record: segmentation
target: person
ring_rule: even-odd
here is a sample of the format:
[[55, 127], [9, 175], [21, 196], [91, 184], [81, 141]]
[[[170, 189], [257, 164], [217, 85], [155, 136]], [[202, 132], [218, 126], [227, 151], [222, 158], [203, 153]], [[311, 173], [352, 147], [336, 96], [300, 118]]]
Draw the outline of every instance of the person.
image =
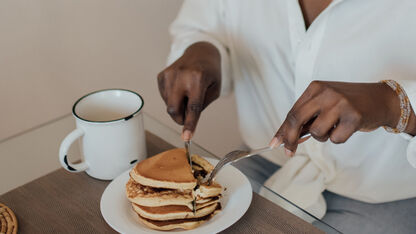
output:
[[[416, 168], [416, 118], [412, 107], [416, 106], [416, 15], [413, 11], [416, 4], [407, 0], [371, 0], [367, 1], [341, 0], [278, 0], [274, 1], [190, 0], [185, 2], [170, 29], [173, 39], [168, 65], [158, 76], [158, 84], [161, 95], [167, 106], [167, 111], [176, 123], [183, 125], [183, 140], [192, 138], [202, 111], [215, 100], [233, 90], [236, 98], [240, 129], [245, 144], [251, 148], [259, 148], [270, 142], [271, 146], [277, 147], [280, 143], [284, 144], [286, 156], [277, 149], [260, 157], [241, 160], [240, 168], [270, 188], [343, 232], [352, 233], [410, 233], [416, 231]], [[300, 144], [299, 137], [308, 132], [313, 137]], [[219, 117], [228, 113], [218, 113]]]

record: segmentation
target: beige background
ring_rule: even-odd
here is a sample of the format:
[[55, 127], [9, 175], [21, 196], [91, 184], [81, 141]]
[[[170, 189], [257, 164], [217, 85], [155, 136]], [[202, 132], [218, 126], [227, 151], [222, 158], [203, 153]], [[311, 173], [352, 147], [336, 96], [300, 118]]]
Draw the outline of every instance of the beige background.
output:
[[[71, 106], [78, 97], [93, 90], [118, 87], [134, 90], [142, 94], [145, 100], [145, 111], [170, 126], [181, 130], [166, 114], [164, 103], [159, 95], [155, 80], [158, 72], [164, 67], [170, 44], [168, 26], [176, 15], [182, 1], [178, 0], [126, 0], [122, 1], [106, 0], [2, 0], [0, 6], [0, 139], [4, 139], [70, 112]], [[198, 143], [217, 154], [222, 154], [231, 150], [241, 144], [236, 119], [234, 97], [227, 97], [211, 105], [203, 114], [195, 139]], [[0, 164], [3, 158], [0, 154]]]

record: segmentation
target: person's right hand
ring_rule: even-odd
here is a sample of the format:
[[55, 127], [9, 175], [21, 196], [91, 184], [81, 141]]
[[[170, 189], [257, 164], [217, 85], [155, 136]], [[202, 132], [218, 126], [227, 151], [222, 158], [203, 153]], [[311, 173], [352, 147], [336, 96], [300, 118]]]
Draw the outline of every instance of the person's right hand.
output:
[[158, 74], [158, 84], [160, 93], [167, 106], [167, 111], [174, 121], [183, 126], [182, 140], [190, 140], [194, 132], [201, 113], [209, 104], [219, 97], [221, 85], [221, 60], [219, 52], [217, 48], [211, 44], [206, 42], [199, 42], [188, 47], [182, 56], [171, 65]]

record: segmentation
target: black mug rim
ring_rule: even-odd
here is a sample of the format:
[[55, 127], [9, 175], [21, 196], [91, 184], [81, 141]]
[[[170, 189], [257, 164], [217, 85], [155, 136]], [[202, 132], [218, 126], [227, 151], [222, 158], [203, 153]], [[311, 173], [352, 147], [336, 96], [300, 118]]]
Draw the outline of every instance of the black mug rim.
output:
[[[72, 110], [72, 114], [78, 119], [91, 123], [110, 123], [122, 121], [126, 121], [138, 114], [143, 107], [144, 105], [144, 100], [140, 94], [131, 90], [118, 88], [112, 88], [108, 89], [104, 89], [95, 91], [87, 94], [79, 98], [73, 105]], [[104, 121], [95, 121], [86, 119], [81, 117], [76, 113], [75, 109], [78, 103], [87, 97], [94, 94], [102, 92], [106, 92], [104, 91], [124, 91], [132, 93], [138, 96], [140, 99], [142, 103], [138, 109], [136, 111], [129, 115], [124, 117], [112, 120]]]

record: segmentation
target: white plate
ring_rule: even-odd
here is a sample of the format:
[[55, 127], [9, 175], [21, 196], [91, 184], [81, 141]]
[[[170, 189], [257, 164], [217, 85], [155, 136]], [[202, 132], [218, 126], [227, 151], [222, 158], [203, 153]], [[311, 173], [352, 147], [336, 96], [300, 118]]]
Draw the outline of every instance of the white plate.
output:
[[[230, 165], [223, 168], [216, 177], [216, 181], [226, 188], [220, 201], [222, 206], [222, 211], [206, 222], [195, 229], [191, 230], [176, 229], [168, 232], [175, 233], [190, 233], [197, 230], [198, 234], [209, 233], [216, 233], [221, 231], [230, 226], [241, 218], [247, 210], [252, 200], [252, 189], [249, 181], [244, 174], [234, 167]], [[161, 231], [153, 230], [143, 225], [138, 219], [137, 214], [131, 209], [131, 204], [126, 197], [125, 192], [125, 185], [129, 178], [129, 170], [119, 176], [110, 183], [105, 190], [101, 198], [100, 206], [102, 215], [107, 223], [116, 231], [127, 234], [132, 233], [168, 233], [165, 231]], [[211, 159], [207, 159], [211, 164], [215, 165], [219, 160]]]

